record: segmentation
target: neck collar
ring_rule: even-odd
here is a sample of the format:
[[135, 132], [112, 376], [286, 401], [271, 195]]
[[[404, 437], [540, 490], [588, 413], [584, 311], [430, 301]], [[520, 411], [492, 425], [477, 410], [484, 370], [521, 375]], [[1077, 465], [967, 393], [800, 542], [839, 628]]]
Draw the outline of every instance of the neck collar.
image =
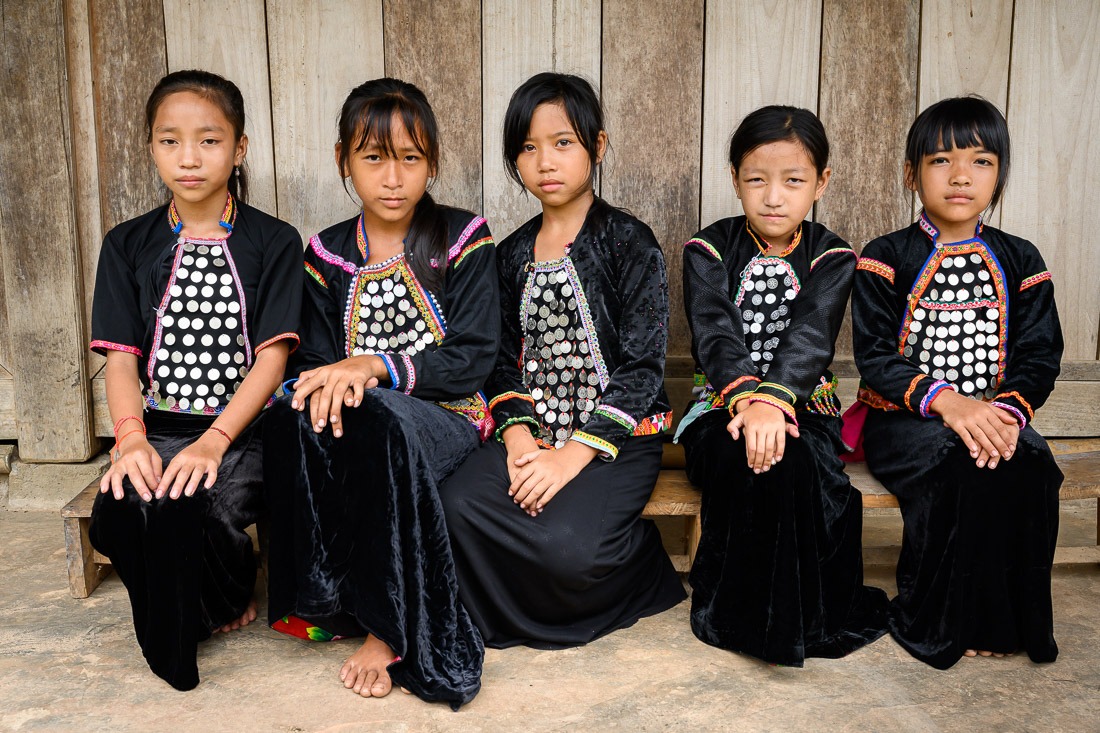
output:
[[[940, 231], [931, 221], [927, 216], [925, 210], [922, 208], [918, 221], [920, 227], [933, 243], [935, 245], [939, 245], [938, 239], [940, 235]], [[975, 227], [974, 238], [979, 238], [984, 228], [984, 224], [980, 215]]]
[[[227, 199], [226, 204], [219, 221], [219, 225], [226, 230], [227, 235], [232, 232], [237, 214], [237, 207], [232, 194], [227, 193]], [[173, 198], [170, 204], [168, 214], [168, 221], [173, 233], [178, 235], [181, 231], [183, 227], [183, 223], [179, 215]]]
[[[771, 247], [771, 243], [766, 240], [753, 231], [751, 224], [746, 217], [746, 229], [762, 254], [766, 254]], [[793, 236], [790, 245], [779, 254], [777, 256], [781, 258], [788, 256], [800, 243], [802, 236], [802, 227], [801, 223]]]

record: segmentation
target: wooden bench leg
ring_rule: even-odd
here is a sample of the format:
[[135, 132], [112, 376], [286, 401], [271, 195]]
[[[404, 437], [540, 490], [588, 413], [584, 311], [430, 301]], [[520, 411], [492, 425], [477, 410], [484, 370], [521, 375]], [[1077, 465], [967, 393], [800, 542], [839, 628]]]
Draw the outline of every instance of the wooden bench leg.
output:
[[694, 562], [701, 536], [701, 518], [699, 513], [685, 518], [687, 537], [687, 551], [689, 563], [689, 569]]
[[67, 517], [63, 520], [66, 544], [67, 566], [71, 596], [75, 598], [87, 598], [111, 571], [111, 566], [101, 562], [104, 558], [94, 551], [91, 545], [88, 533], [90, 522], [90, 517]]

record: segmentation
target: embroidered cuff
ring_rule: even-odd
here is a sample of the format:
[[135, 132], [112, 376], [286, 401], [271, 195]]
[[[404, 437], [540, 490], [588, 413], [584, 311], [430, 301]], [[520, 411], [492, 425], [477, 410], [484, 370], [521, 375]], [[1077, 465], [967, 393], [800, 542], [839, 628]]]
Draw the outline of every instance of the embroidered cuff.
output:
[[921, 373], [914, 377], [904, 395], [904, 406], [911, 411], [915, 411], [911, 403], [910, 399], [919, 382], [929, 377], [927, 374]]
[[118, 351], [132, 354], [140, 358], [143, 354], [142, 350], [136, 347], [102, 340], [93, 340], [90, 344], [90, 349], [105, 356], [107, 351]]
[[602, 404], [594, 410], [593, 417], [599, 416], [603, 416], [613, 421], [624, 428], [630, 431], [634, 431], [638, 425], [637, 421], [624, 411], [609, 405]]
[[599, 451], [600, 459], [607, 461], [613, 461], [617, 456], [618, 452], [618, 448], [608, 441], [603, 439], [581, 431], [575, 431], [570, 438], [570, 440], [582, 443]]
[[750, 403], [761, 402], [771, 405], [781, 410], [790, 422], [797, 426], [798, 424], [793, 406], [783, 400], [778, 399], [767, 394], [756, 393], [749, 398]]
[[1027, 424], [1027, 420], [1023, 413], [1018, 409], [1008, 404], [994, 400], [991, 404], [996, 407], [1000, 408], [1009, 412], [1015, 416], [1020, 430], [1023, 430]]
[[994, 397], [994, 401], [1006, 404], [1010, 400], [1015, 400], [1026, 412], [1029, 420], [1034, 420], [1034, 411], [1028, 401], [1017, 391], [1001, 392]]
[[726, 404], [729, 412], [732, 417], [737, 402], [752, 395], [757, 386], [760, 382], [760, 379], [751, 375], [745, 375], [735, 380], [726, 386], [718, 395], [718, 404]]
[[786, 404], [793, 409], [797, 401], [797, 398], [794, 392], [788, 388], [780, 384], [772, 382], [762, 382], [755, 387], [754, 396], [767, 396], [773, 398]]
[[396, 365], [388, 353], [378, 353], [377, 355], [382, 360], [389, 375], [391, 384], [390, 389], [397, 389], [399, 380], [396, 369]]
[[499, 442], [503, 443], [503, 434], [505, 430], [513, 425], [523, 423], [530, 425], [532, 436], [538, 438], [541, 432], [541, 427], [538, 422], [534, 418], [526, 416], [520, 416], [511, 418], [500, 424], [496, 428], [493, 435]]
[[401, 361], [405, 371], [404, 378], [404, 386], [403, 393], [410, 396], [415, 387], [416, 379], [416, 372], [415, 367], [410, 356], [404, 354], [400, 354]]
[[296, 351], [300, 343], [300, 338], [295, 332], [285, 332], [264, 341], [256, 347], [255, 352], [257, 354], [269, 346], [282, 340], [289, 340], [293, 342], [290, 346], [289, 353]]
[[931, 404], [938, 394], [944, 390], [947, 389], [957, 392], [957, 388], [953, 385], [943, 380], [936, 380], [930, 387], [920, 403], [919, 412], [922, 417], [929, 418], [934, 416], [930, 411]]

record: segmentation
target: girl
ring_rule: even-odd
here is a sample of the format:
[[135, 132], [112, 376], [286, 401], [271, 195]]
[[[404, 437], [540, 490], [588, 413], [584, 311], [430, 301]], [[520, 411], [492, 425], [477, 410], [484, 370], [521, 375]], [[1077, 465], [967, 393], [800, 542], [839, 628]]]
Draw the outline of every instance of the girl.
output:
[[311, 238], [305, 257], [304, 341], [290, 371], [298, 377], [293, 396], [276, 403], [266, 434], [265, 486], [272, 515], [268, 618], [275, 629], [315, 640], [364, 635], [365, 641], [338, 672], [344, 686], [365, 697], [387, 695], [393, 679], [425, 700], [443, 700], [455, 707], [472, 699], [479, 689], [483, 650], [481, 638], [458, 602], [453, 565], [436, 487], [477, 445], [488, 428], [488, 410], [479, 390], [491, 369], [499, 336], [494, 249], [484, 218], [436, 204], [426, 190], [439, 168], [440, 150], [435, 116], [424, 94], [411, 83], [380, 78], [353, 89], [341, 109], [335, 162], [362, 202], [362, 213]]
[[556, 648], [583, 644], [677, 604], [685, 594], [652, 523], [639, 518], [660, 470], [662, 432], [671, 416], [662, 383], [668, 316], [666, 275], [661, 251], [648, 226], [594, 196], [593, 177], [608, 145], [599, 100], [589, 83], [575, 76], [544, 72], [529, 79], [512, 95], [504, 123], [504, 157], [509, 176], [540, 200], [544, 211], [509, 236], [498, 249], [503, 331], [500, 353], [488, 386], [496, 432], [453, 476], [442, 493], [464, 603], [490, 646]]
[[296, 345], [302, 275], [297, 265], [302, 243], [293, 227], [246, 205], [244, 107], [241, 93], [231, 81], [204, 71], [178, 71], [161, 79], [146, 104], [146, 136], [157, 171], [171, 193], [171, 202], [109, 231], [100, 254], [93, 306], [91, 349], [106, 354], [106, 390], [116, 441], [93, 511], [89, 537], [95, 547], [109, 558], [129, 592], [138, 642], [152, 670], [179, 691], [198, 685], [197, 644], [216, 630], [233, 630], [255, 619], [253, 543], [243, 529], [255, 522], [261, 501], [259, 416], [280, 383], [289, 351]]
[[864, 382], [858, 398], [868, 407], [863, 442], [868, 467], [899, 500], [906, 531], [897, 570], [898, 595], [890, 608], [890, 632], [916, 658], [942, 670], [951, 666], [963, 655], [1000, 655], [1024, 648], [1034, 662], [1051, 662], [1058, 656], [1052, 629], [1050, 574], [1058, 527], [1058, 493], [1062, 477], [1043, 438], [1028, 424], [1053, 388], [1063, 347], [1050, 274], [1033, 244], [984, 225], [980, 216], [999, 202], [1010, 170], [1009, 135], [1003, 115], [985, 99], [969, 97], [943, 100], [920, 114], [907, 134], [905, 176], [907, 186], [918, 194], [924, 207], [918, 222], [869, 243], [859, 261], [853, 300], [855, 358]]
[[677, 439], [684, 443], [689, 479], [703, 490], [702, 535], [690, 578], [693, 591], [691, 621], [694, 634], [706, 643], [783, 665], [802, 666], [806, 657], [839, 658], [885, 634], [885, 593], [863, 585], [861, 546], [862, 505], [860, 494], [849, 484], [837, 455], [842, 448], [835, 377], [828, 371], [849, 295], [856, 257], [849, 245], [820, 224], [803, 221], [829, 183], [828, 140], [818, 117], [804, 109], [769, 105], [746, 116], [733, 135], [728, 152], [734, 188], [746, 215], [717, 221], [687, 242], [684, 251], [684, 295], [701, 393], [679, 425]]

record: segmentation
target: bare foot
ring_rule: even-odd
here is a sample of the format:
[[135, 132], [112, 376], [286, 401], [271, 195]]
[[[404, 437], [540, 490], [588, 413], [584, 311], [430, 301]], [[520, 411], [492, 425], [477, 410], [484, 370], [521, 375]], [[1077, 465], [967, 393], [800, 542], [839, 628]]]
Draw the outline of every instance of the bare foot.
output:
[[980, 650], [968, 649], [964, 652], [964, 656], [969, 657], [976, 657], [976, 656], [1000, 658], [1013, 655], [1010, 653], [998, 653], [985, 650]]
[[344, 662], [339, 675], [345, 687], [364, 697], [385, 697], [391, 690], [392, 683], [386, 668], [396, 657], [391, 648], [371, 633], [364, 644]]
[[255, 601], [251, 600], [243, 614], [239, 618], [214, 630], [220, 632], [230, 632], [241, 628], [247, 625], [256, 619], [257, 615]]

